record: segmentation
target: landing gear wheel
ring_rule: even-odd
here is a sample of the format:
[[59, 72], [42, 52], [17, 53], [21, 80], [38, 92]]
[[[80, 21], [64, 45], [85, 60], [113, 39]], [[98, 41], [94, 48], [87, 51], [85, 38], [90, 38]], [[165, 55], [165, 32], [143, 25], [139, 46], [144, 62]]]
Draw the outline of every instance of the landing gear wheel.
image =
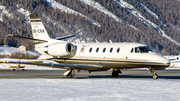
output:
[[118, 77], [119, 73], [119, 71], [113, 71], [112, 73], [112, 77]]
[[157, 79], [158, 77], [158, 76], [155, 72], [152, 77], [154, 78], [152, 79]]
[[16, 71], [16, 69], [13, 69], [13, 71]]
[[75, 76], [73, 68], [68, 74], [67, 76], [66, 74], [67, 78], [73, 78], [73, 76]]
[[22, 69], [22, 71], [25, 71], [25, 69]]
[[67, 78], [73, 78], [73, 76], [74, 75], [71, 74], [67, 75]]
[[158, 77], [159, 76], [155, 73], [154, 68], [149, 67], [149, 71], [150, 69], [149, 73], [153, 73], [152, 77], [154, 78], [152, 79], [157, 79]]

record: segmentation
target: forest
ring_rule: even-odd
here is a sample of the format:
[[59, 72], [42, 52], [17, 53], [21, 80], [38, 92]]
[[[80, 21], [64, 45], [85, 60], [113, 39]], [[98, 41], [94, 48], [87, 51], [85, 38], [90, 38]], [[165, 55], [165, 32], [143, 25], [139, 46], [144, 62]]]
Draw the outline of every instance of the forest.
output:
[[[0, 45], [7, 45], [15, 47], [18, 47], [22, 45], [26, 46], [28, 50], [34, 50], [34, 45], [26, 41], [10, 38], [7, 37], [8, 34], [23, 36], [32, 38], [32, 33], [30, 24], [28, 19], [23, 13], [16, 11], [22, 8], [32, 13], [37, 13], [42, 20], [51, 38], [54, 38], [63, 36], [76, 34], [76, 39], [83, 40], [87, 42], [94, 42], [96, 38], [100, 42], [108, 42], [110, 39], [114, 42], [136, 42], [145, 44], [152, 48], [154, 51], [163, 55], [175, 55], [180, 53], [180, 47], [176, 44], [163, 36], [157, 29], [152, 27], [145, 24], [131, 13], [131, 9], [121, 6], [118, 2], [122, 1], [120, 0], [93, 0], [121, 19], [123, 21], [116, 21], [115, 19], [101, 11], [91, 5], [86, 4], [80, 0], [55, 0], [56, 2], [61, 4], [90, 18], [98, 22], [101, 26], [94, 25], [85, 17], [78, 14], [68, 13], [52, 7], [46, 0], [0, 0], [0, 6], [5, 6], [10, 15], [3, 14], [3, 10], [4, 9], [0, 8], [1, 16], [4, 21], [0, 21]], [[176, 0], [122, 0], [124, 1], [131, 5], [142, 14], [142, 16], [155, 24], [160, 28], [170, 37], [174, 40], [180, 43], [180, 7], [180, 2]], [[158, 18], [149, 13], [149, 11], [145, 7], [156, 14]]]

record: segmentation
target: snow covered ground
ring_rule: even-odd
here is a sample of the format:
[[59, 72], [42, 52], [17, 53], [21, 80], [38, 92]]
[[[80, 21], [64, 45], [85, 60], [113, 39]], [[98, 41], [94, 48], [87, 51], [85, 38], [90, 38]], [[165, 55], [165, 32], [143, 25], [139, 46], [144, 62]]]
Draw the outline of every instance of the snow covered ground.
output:
[[26, 52], [32, 55], [36, 55], [37, 56], [41, 54], [33, 52], [32, 51], [28, 51], [18, 50], [19, 49], [15, 47], [5, 46], [0, 46], [0, 55], [10, 55], [15, 52], [19, 52], [26, 53]]
[[127, 79], [129, 80], [123, 79], [80, 79], [82, 80], [76, 79], [1, 79], [0, 82], [0, 99], [4, 101], [59, 101], [130, 101], [135, 100], [140, 101], [144, 100], [147, 101], [178, 101], [180, 98], [179, 93], [180, 95], [180, 80], [137, 80]]

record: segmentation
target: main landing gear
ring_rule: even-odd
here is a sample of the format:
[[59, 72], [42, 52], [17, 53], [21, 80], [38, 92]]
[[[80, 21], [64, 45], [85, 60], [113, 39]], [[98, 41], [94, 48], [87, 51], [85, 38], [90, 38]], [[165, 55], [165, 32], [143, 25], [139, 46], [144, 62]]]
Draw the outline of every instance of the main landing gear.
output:
[[122, 73], [119, 69], [114, 69], [112, 73], [112, 77], [118, 77], [119, 73], [123, 74]]
[[64, 74], [67, 78], [73, 78], [74, 75], [75, 77], [74, 69], [69, 69], [71, 70], [67, 70]]
[[149, 70], [149, 73], [153, 73], [152, 77], [154, 78], [152, 79], [157, 79], [158, 77], [159, 76], [155, 73], [154, 68], [149, 68], [150, 72]]

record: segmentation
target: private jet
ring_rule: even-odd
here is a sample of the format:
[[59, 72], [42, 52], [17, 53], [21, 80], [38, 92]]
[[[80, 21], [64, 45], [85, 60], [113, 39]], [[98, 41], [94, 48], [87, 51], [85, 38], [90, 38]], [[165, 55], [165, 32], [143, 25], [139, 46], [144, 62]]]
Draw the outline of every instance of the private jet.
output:
[[148, 68], [153, 75], [153, 79], [157, 79], [158, 77], [157, 73], [155, 73], [155, 70], [163, 70], [167, 67], [168, 67], [170, 63], [169, 60], [155, 53], [151, 48], [144, 44], [139, 43], [117, 42], [102, 43], [100, 42], [90, 43], [80, 42], [80, 43], [64, 41], [64, 39], [74, 37], [74, 35], [67, 36], [63, 37], [59, 37], [55, 39], [50, 38], [41, 20], [38, 16], [37, 14], [31, 14], [30, 16], [33, 38], [28, 38], [20, 36], [10, 35], [8, 36], [11, 37], [26, 40], [35, 43], [35, 50], [41, 54], [41, 56], [37, 59], [50, 59], [59, 62], [55, 64], [51, 63], [32, 63], [28, 62], [12, 61], [4, 61], [7, 63], [13, 63], [26, 64], [42, 66], [50, 66], [54, 68], [63, 68], [68, 70], [63, 74], [68, 78], [73, 78], [75, 75], [74, 70], [79, 70], [77, 71], [86, 70], [90, 72], [97, 71], [106, 71], [111, 69], [112, 71], [112, 77], [118, 77], [121, 72], [121, 69], [145, 68]]

